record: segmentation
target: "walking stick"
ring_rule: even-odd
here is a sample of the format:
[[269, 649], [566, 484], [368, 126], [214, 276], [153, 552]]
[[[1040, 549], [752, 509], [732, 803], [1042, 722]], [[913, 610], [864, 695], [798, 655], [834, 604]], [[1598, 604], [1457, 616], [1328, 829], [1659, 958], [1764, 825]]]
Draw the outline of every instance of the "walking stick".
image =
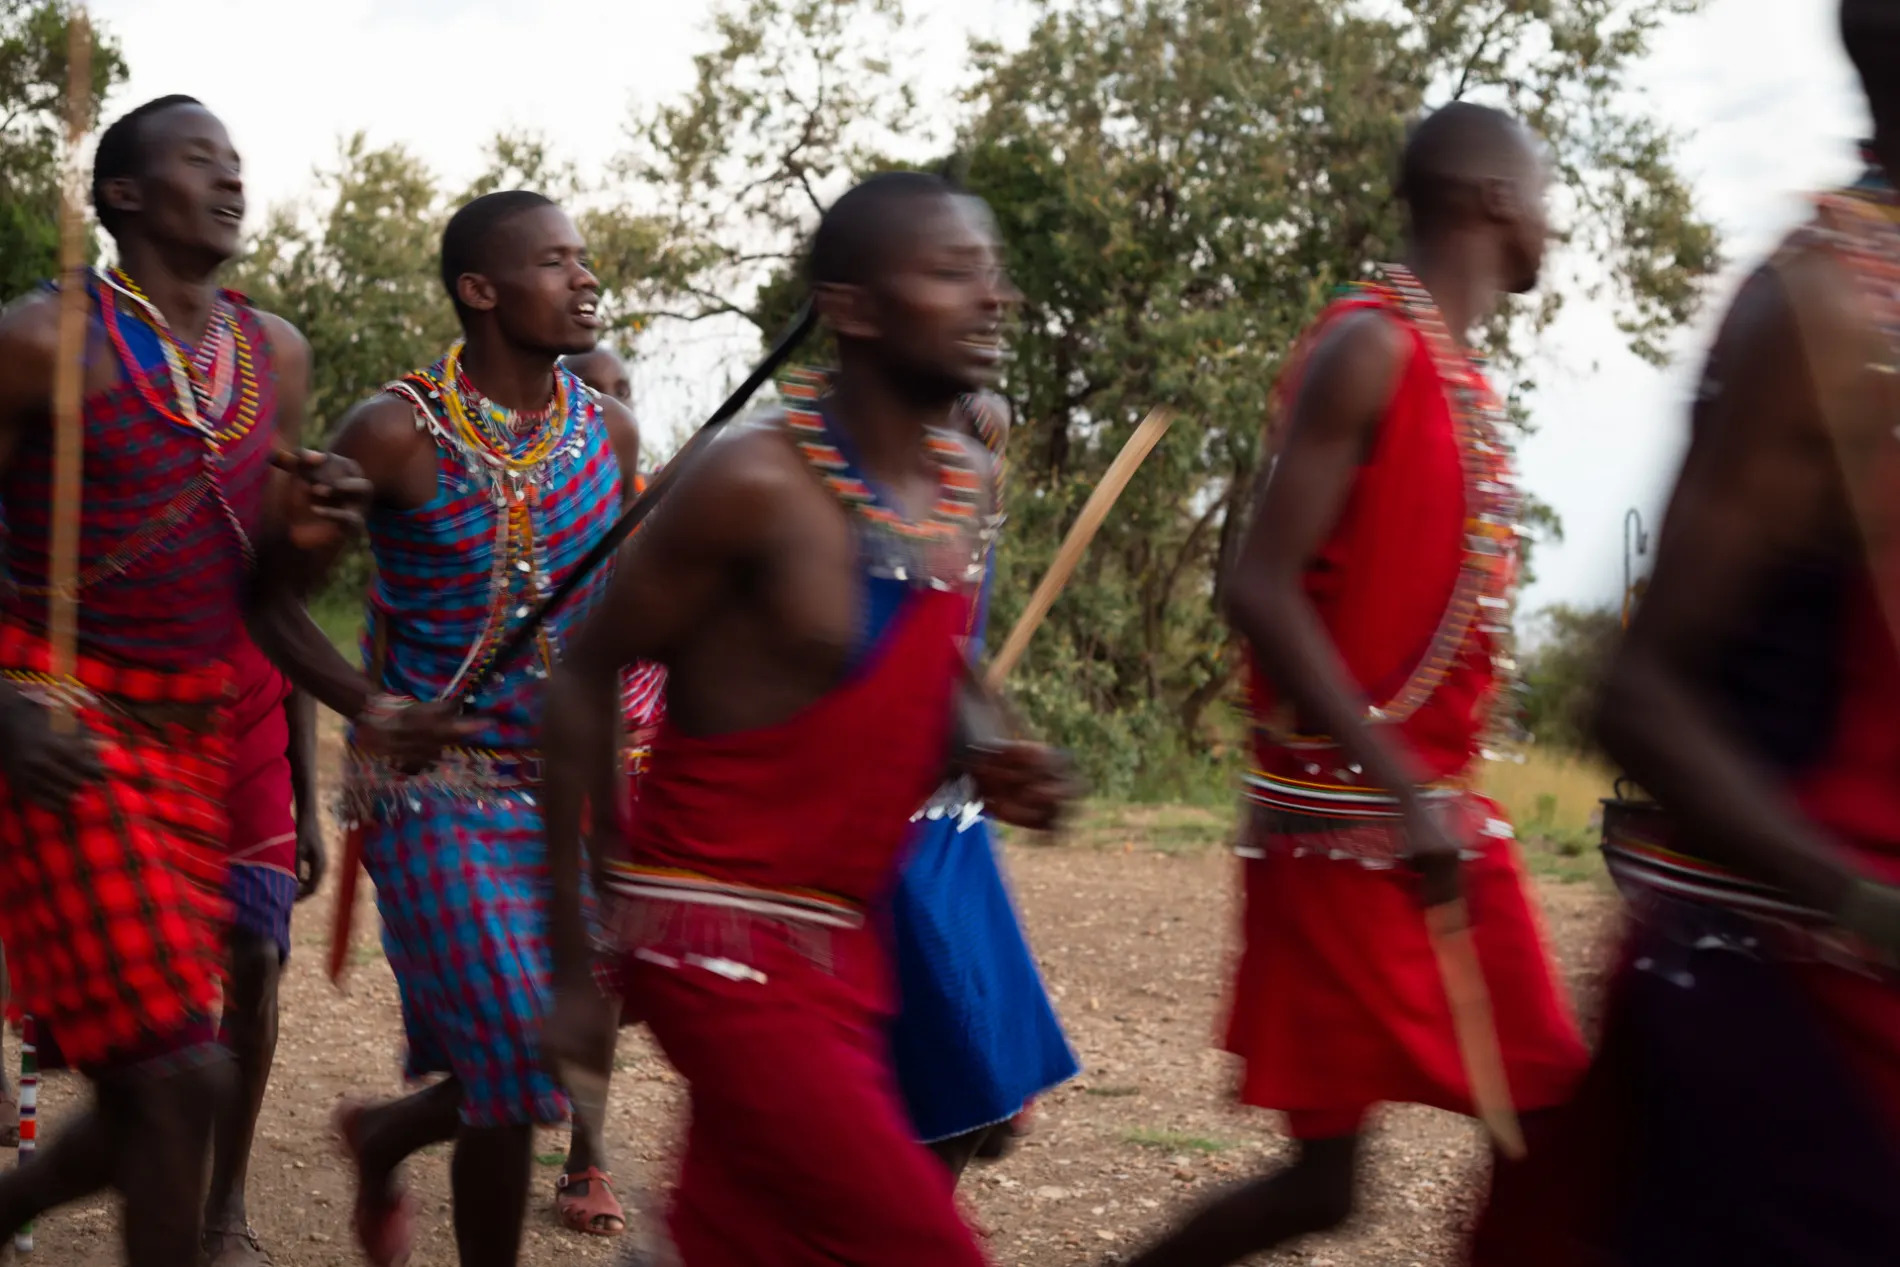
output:
[[[60, 216], [60, 290], [52, 416], [54, 432], [53, 495], [49, 569], [49, 637], [52, 678], [61, 687], [69, 685], [76, 667], [77, 580], [82, 489], [83, 440], [80, 413], [84, 376], [84, 346], [88, 308], [83, 201], [80, 193], [77, 154], [89, 120], [91, 32], [83, 7], [74, 8], [68, 26], [67, 144], [62, 174]], [[78, 723], [63, 690], [56, 690], [52, 723], [60, 733], [72, 733]]]
[[[550, 595], [503, 640], [486, 669], [467, 683], [456, 697], [464, 706], [513, 663], [514, 659], [531, 645], [543, 624], [568, 603], [586, 579], [609, 559], [660, 501], [679, 474], [717, 431], [739, 414], [747, 402], [797, 348], [816, 325], [816, 315], [809, 302], [800, 309], [792, 325], [742, 383], [696, 431], [666, 465], [656, 473], [604, 535], [582, 557]], [[358, 880], [365, 844], [364, 831], [360, 823], [346, 834], [326, 967], [333, 985], [341, 985], [352, 935]]]
[[1031, 638], [1072, 575], [1096, 532], [1143, 460], [1159, 442], [1174, 418], [1173, 410], [1160, 405], [1150, 412], [1126, 443], [1088, 499], [1034, 593], [984, 677], [989, 690], [997, 690], [1024, 653]]
[[1449, 1003], [1456, 1038], [1477, 1116], [1487, 1129], [1500, 1152], [1510, 1160], [1521, 1160], [1528, 1152], [1512, 1101], [1488, 993], [1472, 936], [1469, 910], [1462, 897], [1427, 908], [1424, 917]]
[[[54, 684], [51, 723], [56, 733], [73, 734], [79, 724], [66, 690], [76, 672], [77, 581], [82, 491], [83, 437], [81, 419], [88, 296], [85, 269], [85, 224], [77, 153], [90, 119], [92, 35], [83, 4], [72, 10], [68, 23], [68, 74], [66, 96], [66, 144], [62, 167], [59, 227], [61, 284], [59, 299], [52, 419], [54, 433], [53, 494], [49, 570], [49, 668]], [[22, 1028], [19, 1143], [16, 1165], [27, 1165], [35, 1154], [37, 1139], [37, 1027], [32, 1017], [25, 1017]], [[34, 1250], [34, 1227], [30, 1221], [15, 1234], [14, 1245], [21, 1254]]]

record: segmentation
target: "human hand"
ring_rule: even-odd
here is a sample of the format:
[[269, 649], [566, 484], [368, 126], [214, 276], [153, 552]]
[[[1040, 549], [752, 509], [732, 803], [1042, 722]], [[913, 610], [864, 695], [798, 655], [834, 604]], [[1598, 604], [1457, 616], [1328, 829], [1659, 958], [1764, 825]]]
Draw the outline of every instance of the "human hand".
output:
[[474, 735], [478, 720], [462, 716], [456, 701], [417, 701], [395, 696], [376, 696], [356, 719], [356, 744], [362, 750], [386, 761], [405, 774], [416, 774], [435, 763], [446, 749], [456, 746]]
[[307, 449], [294, 451], [280, 450], [273, 455], [273, 466], [293, 477], [286, 517], [286, 530], [292, 545], [304, 551], [328, 548], [361, 530], [375, 489], [356, 462], [336, 455]]
[[31, 700], [16, 696], [0, 713], [0, 767], [13, 791], [49, 812], [62, 812], [76, 795], [105, 776], [95, 739], [81, 727], [64, 733], [53, 726], [49, 709]]
[[966, 766], [987, 813], [998, 821], [1035, 830], [1050, 830], [1056, 825], [1065, 806], [1080, 793], [1067, 754], [1046, 745], [1014, 740], [971, 748]]
[[1441, 906], [1461, 898], [1460, 856], [1463, 846], [1449, 822], [1445, 804], [1414, 796], [1404, 810], [1401, 821], [1405, 844], [1405, 860], [1419, 875], [1421, 900], [1426, 907]]

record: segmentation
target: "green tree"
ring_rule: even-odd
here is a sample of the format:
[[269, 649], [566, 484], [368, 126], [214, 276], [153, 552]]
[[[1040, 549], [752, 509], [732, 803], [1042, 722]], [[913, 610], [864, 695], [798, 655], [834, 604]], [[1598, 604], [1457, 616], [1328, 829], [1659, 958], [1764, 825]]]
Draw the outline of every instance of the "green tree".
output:
[[1620, 612], [1612, 607], [1590, 608], [1556, 605], [1537, 614], [1532, 649], [1521, 657], [1520, 690], [1523, 726], [1536, 743], [1576, 754], [1591, 754], [1597, 750], [1592, 733], [1592, 718], [1600, 689], [1621, 634]]
[[439, 183], [424, 163], [400, 146], [372, 147], [360, 133], [341, 143], [335, 164], [319, 173], [316, 192], [307, 202], [273, 208], [234, 274], [234, 283], [261, 306], [284, 317], [301, 330], [312, 347], [312, 378], [307, 436], [318, 444], [345, 410], [392, 377], [438, 357], [453, 337], [457, 324], [438, 277], [439, 240], [444, 211]]
[[[57, 273], [59, 248], [60, 160], [64, 143], [68, 70], [69, 23], [75, 6], [55, 0], [0, 0], [0, 300], [11, 299]], [[96, 124], [102, 101], [127, 75], [117, 42], [95, 28], [92, 35], [91, 88], [87, 124]]]
[[[1717, 242], [1673, 164], [1674, 141], [1643, 113], [1629, 89], [1659, 24], [1696, 8], [1695, 0], [1401, 0], [1376, 8], [1294, 0], [1049, 0], [1022, 48], [979, 44], [955, 139], [968, 184], [996, 209], [1025, 307], [1005, 385], [1017, 413], [1012, 530], [1005, 534], [995, 619], [1006, 629], [1086, 496], [1138, 420], [1157, 403], [1178, 408], [1176, 426], [1124, 496], [1013, 684], [1033, 722], [1077, 748], [1098, 785], [1129, 792], [1180, 783], [1232, 724], [1214, 704], [1230, 692], [1239, 658], [1211, 599], [1237, 548], [1278, 370], [1292, 343], [1334, 290], [1400, 250], [1402, 223], [1391, 180], [1407, 123], [1431, 105], [1462, 97], [1503, 104], [1531, 122], [1549, 144], [1556, 218], [1566, 231], [1540, 299], [1510, 306], [1489, 328], [1487, 350], [1507, 377], [1567, 296], [1607, 299], [1638, 355], [1660, 360], [1665, 334], [1691, 317], [1718, 262]], [[917, 126], [915, 102], [880, 70], [879, 44], [902, 33], [901, 16], [887, 0], [750, 0], [722, 12], [687, 99], [642, 120], [622, 172], [635, 202], [679, 209], [630, 308], [691, 321], [746, 318], [772, 333], [801, 289], [789, 265], [826, 195], [874, 167], [932, 162], [950, 139]], [[1519, 381], [1515, 416], [1527, 421], [1534, 398]], [[1561, 526], [1541, 507], [1532, 522], [1551, 537]]]

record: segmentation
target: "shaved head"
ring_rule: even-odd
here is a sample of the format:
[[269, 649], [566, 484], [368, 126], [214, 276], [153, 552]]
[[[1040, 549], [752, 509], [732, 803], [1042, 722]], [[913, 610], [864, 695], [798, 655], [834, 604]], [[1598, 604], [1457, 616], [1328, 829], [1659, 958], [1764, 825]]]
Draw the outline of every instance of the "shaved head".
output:
[[1489, 181], [1522, 181], [1538, 171], [1540, 163], [1534, 136], [1514, 117], [1491, 108], [1460, 101], [1439, 108], [1412, 128], [1402, 158], [1398, 191], [1417, 220], [1430, 222], [1458, 212], [1470, 204], [1469, 192]]
[[1411, 131], [1401, 160], [1398, 193], [1408, 206], [1413, 242], [1451, 235], [1486, 245], [1496, 253], [1504, 289], [1517, 294], [1531, 289], [1538, 279], [1550, 230], [1545, 205], [1546, 169], [1537, 139], [1520, 121], [1498, 110], [1462, 101], [1448, 104], [1421, 120]]
[[632, 396], [629, 371], [625, 363], [614, 351], [603, 345], [589, 352], [564, 357], [561, 363], [584, 381], [588, 386], [597, 392], [631, 406]]

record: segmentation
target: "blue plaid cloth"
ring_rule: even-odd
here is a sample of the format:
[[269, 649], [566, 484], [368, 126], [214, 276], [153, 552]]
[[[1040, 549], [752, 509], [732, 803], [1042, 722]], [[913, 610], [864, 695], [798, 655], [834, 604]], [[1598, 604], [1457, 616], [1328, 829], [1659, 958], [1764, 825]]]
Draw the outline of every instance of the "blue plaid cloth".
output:
[[501, 792], [479, 803], [447, 795], [418, 795], [407, 806], [383, 815], [365, 831], [365, 864], [376, 890], [385, 950], [398, 982], [408, 1051], [405, 1071], [412, 1078], [451, 1072], [463, 1086], [462, 1120], [473, 1127], [558, 1122], [568, 1116], [567, 1100], [538, 1060], [537, 1038], [549, 996], [551, 960], [547, 942], [549, 877], [540, 811], [517, 792]]
[[225, 894], [232, 907], [232, 925], [239, 931], [270, 940], [278, 947], [281, 961], [289, 958], [292, 914], [298, 891], [297, 878], [278, 867], [232, 863], [227, 873]]

